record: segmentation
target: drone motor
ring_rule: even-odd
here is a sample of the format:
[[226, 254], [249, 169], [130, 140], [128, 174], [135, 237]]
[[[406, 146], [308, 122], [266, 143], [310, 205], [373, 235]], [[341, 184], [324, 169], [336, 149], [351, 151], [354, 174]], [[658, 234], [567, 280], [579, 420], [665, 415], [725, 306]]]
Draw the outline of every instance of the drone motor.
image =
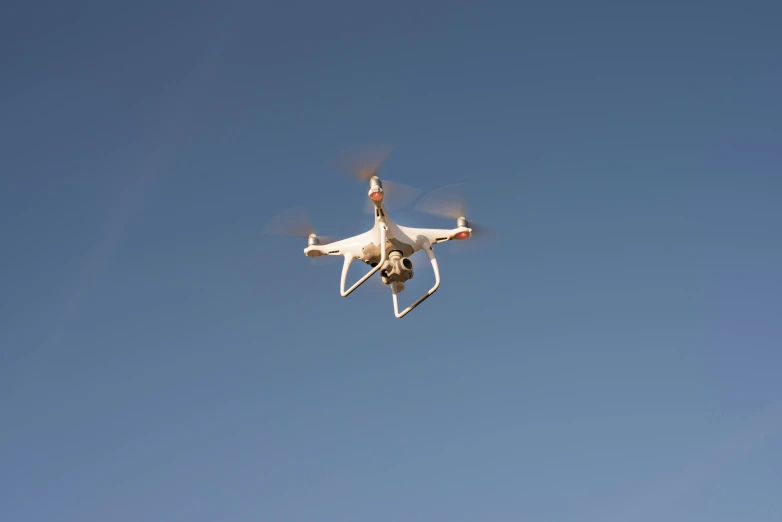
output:
[[370, 188], [368, 194], [369, 197], [372, 202], [377, 204], [383, 201], [384, 197], [384, 193], [381, 180], [377, 176], [373, 176], [370, 180]]

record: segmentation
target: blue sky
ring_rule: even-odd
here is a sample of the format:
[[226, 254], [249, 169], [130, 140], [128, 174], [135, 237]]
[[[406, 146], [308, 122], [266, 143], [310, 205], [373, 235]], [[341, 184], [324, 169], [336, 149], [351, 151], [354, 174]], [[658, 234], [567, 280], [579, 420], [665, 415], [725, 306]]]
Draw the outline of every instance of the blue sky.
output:
[[[782, 386], [779, 381], [782, 297], [780, 210], [782, 131], [779, 7], [772, 2], [699, 2], [414, 3], [300, 3], [269, 7], [252, 2], [47, 2], [5, 6], [0, 22], [0, 145], [0, 230], [4, 247], [0, 261], [0, 519], [18, 521], [475, 521], [776, 521], [782, 517]], [[367, 230], [373, 219], [362, 213], [366, 189], [331, 168], [343, 149], [377, 140], [397, 144], [383, 175], [428, 190], [453, 182], [470, 184], [474, 216], [504, 237], [492, 250], [466, 251], [447, 244], [437, 248], [443, 282], [438, 293], [400, 322], [385, 288], [368, 284], [346, 299], [339, 297], [339, 263], [309, 261], [299, 240], [263, 237], [265, 220], [293, 206], [306, 205], [323, 233], [348, 236]], [[420, 267], [401, 299], [409, 303], [430, 284], [431, 270]], [[406, 209], [395, 215], [401, 224], [452, 226]]]

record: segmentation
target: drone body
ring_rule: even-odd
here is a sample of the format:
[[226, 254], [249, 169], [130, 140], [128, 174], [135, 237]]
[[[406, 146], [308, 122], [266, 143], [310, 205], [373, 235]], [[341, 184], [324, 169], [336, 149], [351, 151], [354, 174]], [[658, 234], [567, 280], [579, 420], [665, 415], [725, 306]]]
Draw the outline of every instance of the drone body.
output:
[[[327, 255], [344, 257], [340, 288], [341, 296], [346, 297], [379, 271], [383, 282], [391, 288], [395, 316], [401, 319], [436, 291], [440, 284], [439, 268], [433, 250], [433, 245], [453, 240], [462, 240], [471, 237], [472, 230], [463, 216], [458, 217], [455, 229], [410, 228], [396, 224], [389, 217], [384, 205], [384, 192], [382, 182], [376, 175], [369, 179], [370, 185], [368, 196], [374, 207], [375, 223], [371, 230], [356, 236], [322, 245], [315, 233], [308, 236], [308, 247], [304, 249], [304, 254], [311, 258]], [[398, 293], [404, 289], [404, 283], [413, 277], [413, 265], [409, 257], [422, 250], [426, 253], [433, 267], [435, 283], [431, 289], [411, 305], [400, 312], [398, 304]], [[346, 288], [348, 274], [351, 263], [357, 259], [372, 267], [370, 271], [349, 288]]]

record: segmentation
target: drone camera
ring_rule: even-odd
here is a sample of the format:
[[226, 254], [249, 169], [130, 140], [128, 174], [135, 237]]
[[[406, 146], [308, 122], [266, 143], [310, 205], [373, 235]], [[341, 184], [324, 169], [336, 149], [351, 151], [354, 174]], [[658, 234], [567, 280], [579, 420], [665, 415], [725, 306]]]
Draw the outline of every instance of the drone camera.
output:
[[381, 272], [381, 277], [384, 284], [389, 284], [393, 282], [402, 283], [407, 281], [413, 278], [413, 262], [408, 258], [402, 256], [401, 252], [393, 250], [390, 254]]

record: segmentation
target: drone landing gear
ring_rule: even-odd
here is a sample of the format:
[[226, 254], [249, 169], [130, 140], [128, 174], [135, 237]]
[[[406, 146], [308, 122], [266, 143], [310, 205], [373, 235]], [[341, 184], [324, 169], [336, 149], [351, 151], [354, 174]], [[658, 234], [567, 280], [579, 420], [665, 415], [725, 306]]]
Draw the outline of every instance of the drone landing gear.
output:
[[429, 291], [400, 313], [398, 305], [398, 292], [401, 292], [404, 287], [403, 283], [391, 282], [392, 297], [394, 306], [394, 313], [397, 318], [402, 318], [434, 293], [436, 292], [440, 284], [440, 277], [438, 265], [431, 246], [428, 242], [424, 247], [424, 249], [431, 262], [435, 277], [435, 284]]
[[[440, 276], [439, 269], [431, 244], [427, 242], [423, 245], [423, 249], [429, 258], [432, 265], [435, 277], [435, 284], [430, 290], [416, 301], [401, 312], [399, 310], [398, 299], [398, 295], [404, 288], [404, 283], [400, 281], [389, 281], [392, 292], [392, 297], [394, 308], [394, 313], [397, 318], [402, 318], [438, 290], [440, 283]], [[340, 293], [344, 298], [349, 295], [357, 288], [385, 266], [388, 256], [386, 245], [386, 241], [387, 231], [385, 225], [381, 223], [380, 231], [381, 259], [371, 270], [352, 286], [346, 290], [345, 288], [350, 265], [355, 258], [352, 254], [345, 254], [341, 280]], [[404, 259], [399, 256], [399, 263], [403, 263]], [[412, 272], [412, 264], [408, 268]]]
[[345, 254], [342, 274], [340, 292], [343, 297], [350, 295], [353, 291], [366, 281], [373, 275], [381, 269], [387, 258], [386, 243], [387, 230], [385, 224], [381, 224], [379, 228], [381, 256], [380, 262], [374, 267], [364, 276], [346, 291], [345, 288], [349, 268], [352, 262], [356, 258], [351, 254]]

